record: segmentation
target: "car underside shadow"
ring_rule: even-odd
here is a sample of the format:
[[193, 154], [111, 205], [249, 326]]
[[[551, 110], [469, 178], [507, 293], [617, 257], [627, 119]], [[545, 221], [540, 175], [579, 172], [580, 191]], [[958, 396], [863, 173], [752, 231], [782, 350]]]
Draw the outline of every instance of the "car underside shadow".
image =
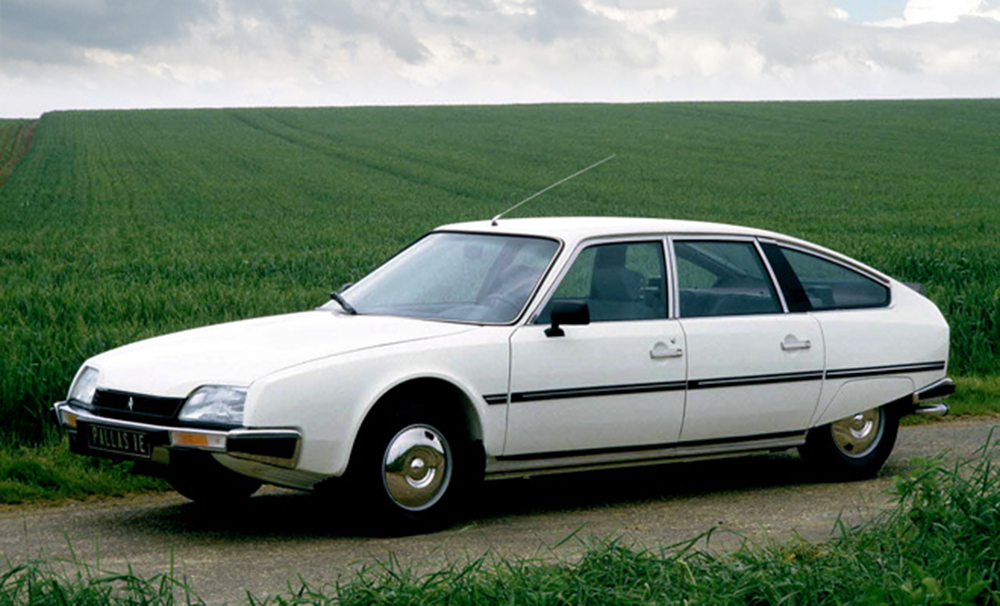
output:
[[[613, 507], [651, 502], [675, 501], [694, 497], [743, 492], [775, 487], [815, 484], [825, 481], [817, 477], [792, 451], [734, 458], [590, 472], [585, 472], [488, 482], [483, 489], [483, 504], [478, 513], [480, 518], [502, 518], [518, 514], [558, 513], [586, 508]], [[906, 469], [906, 463], [890, 461], [878, 476], [896, 475]]]
[[[815, 484], [819, 481], [794, 453], [777, 453], [737, 458], [611, 470], [582, 472], [485, 482], [448, 527], [452, 529], [481, 525], [494, 526], [514, 523], [527, 516], [559, 516], [580, 511], [635, 507], [653, 503], [667, 503], [702, 497], [746, 494], [765, 489]], [[358, 539], [388, 534], [379, 530], [378, 519], [360, 523], [362, 514], [350, 506], [351, 494], [319, 496], [266, 488], [259, 494], [235, 505], [210, 507], [188, 502], [149, 506], [107, 519], [106, 524], [123, 525], [136, 534], [169, 535], [197, 540], [223, 539], [230, 543], [255, 542], [262, 538], [281, 540], [325, 539], [337, 537]], [[890, 460], [879, 476], [891, 476], [904, 472], [908, 466], [906, 461]]]

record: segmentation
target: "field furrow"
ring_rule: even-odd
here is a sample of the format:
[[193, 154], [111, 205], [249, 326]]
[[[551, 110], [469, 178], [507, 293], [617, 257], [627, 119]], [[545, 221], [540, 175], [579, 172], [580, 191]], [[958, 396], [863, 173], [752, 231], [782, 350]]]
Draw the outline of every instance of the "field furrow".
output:
[[0, 188], [4, 185], [16, 166], [28, 152], [33, 134], [37, 121], [33, 120], [0, 120]]

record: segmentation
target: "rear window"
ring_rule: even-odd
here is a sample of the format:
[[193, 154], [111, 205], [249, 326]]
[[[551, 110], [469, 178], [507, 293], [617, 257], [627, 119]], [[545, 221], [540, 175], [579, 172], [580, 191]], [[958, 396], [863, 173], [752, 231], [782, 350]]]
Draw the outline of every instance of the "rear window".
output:
[[679, 310], [681, 318], [781, 313], [782, 309], [769, 277], [753, 243], [744, 241], [695, 241], [686, 240], [674, 242], [679, 292]]
[[[890, 303], [890, 291], [886, 286], [858, 272], [826, 259], [796, 250], [780, 247], [774, 247], [786, 260], [799, 285], [789, 284], [787, 278], [783, 277], [781, 271], [776, 271], [784, 289], [793, 289], [799, 292], [799, 299], [803, 298], [808, 301], [807, 308], [813, 310], [849, 309], [883, 307]], [[769, 259], [773, 255], [769, 249]], [[790, 298], [786, 291], [786, 299]]]

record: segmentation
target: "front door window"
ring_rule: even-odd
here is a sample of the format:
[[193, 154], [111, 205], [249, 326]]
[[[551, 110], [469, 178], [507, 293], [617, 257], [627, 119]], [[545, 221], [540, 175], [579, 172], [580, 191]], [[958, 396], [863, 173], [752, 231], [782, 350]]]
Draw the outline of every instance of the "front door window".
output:
[[585, 301], [589, 306], [591, 322], [645, 320], [666, 318], [665, 264], [662, 243], [658, 242], [631, 242], [596, 245], [584, 249], [577, 257], [537, 322], [544, 324], [549, 323], [549, 311], [554, 302], [564, 300]]

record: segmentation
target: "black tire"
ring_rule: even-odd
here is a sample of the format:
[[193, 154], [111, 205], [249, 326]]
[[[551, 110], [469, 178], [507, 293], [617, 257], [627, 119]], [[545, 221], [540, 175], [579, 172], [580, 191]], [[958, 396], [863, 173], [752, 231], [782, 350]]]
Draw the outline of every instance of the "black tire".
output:
[[837, 480], [859, 480], [874, 477], [882, 467], [892, 451], [897, 437], [899, 417], [888, 407], [884, 406], [866, 411], [832, 423], [811, 429], [807, 436], [806, 442], [799, 450], [803, 459], [826, 478]]
[[172, 464], [165, 478], [177, 492], [196, 503], [213, 506], [232, 504], [247, 499], [262, 486], [262, 482], [239, 474], [227, 468], [210, 456], [205, 456], [176, 465]]
[[413, 403], [384, 410], [362, 429], [352, 456], [341, 495], [355, 500], [356, 511], [366, 523], [366, 530], [375, 534], [415, 534], [435, 530], [452, 521], [458, 505], [467, 498], [483, 473], [482, 457], [477, 455], [476, 445], [469, 438], [462, 419], [447, 410]]

